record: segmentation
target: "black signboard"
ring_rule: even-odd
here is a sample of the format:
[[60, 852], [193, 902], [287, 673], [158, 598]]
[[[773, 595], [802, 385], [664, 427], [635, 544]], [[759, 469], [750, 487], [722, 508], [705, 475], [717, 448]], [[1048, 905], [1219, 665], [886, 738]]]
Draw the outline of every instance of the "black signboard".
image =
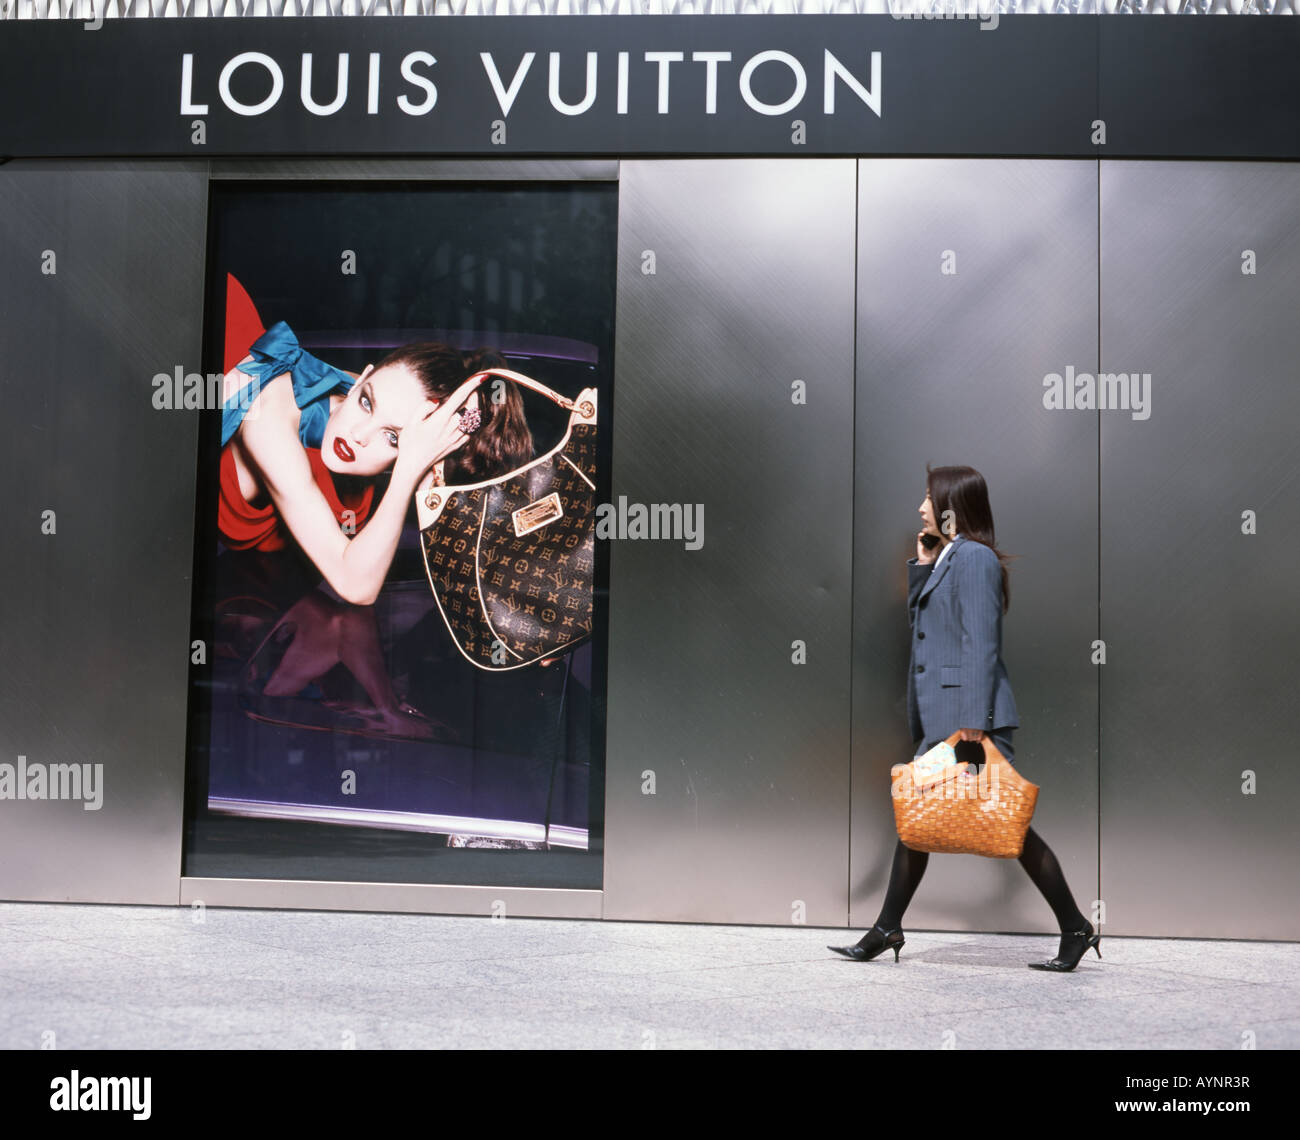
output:
[[1173, 18], [1037, 15], [942, 19], [847, 14], [810, 16], [277, 18], [111, 20], [92, 30], [80, 21], [6, 21], [0, 27], [0, 156], [443, 155], [447, 156], [822, 155], [954, 155], [1291, 158], [1300, 154], [1300, 20], [1277, 18]]

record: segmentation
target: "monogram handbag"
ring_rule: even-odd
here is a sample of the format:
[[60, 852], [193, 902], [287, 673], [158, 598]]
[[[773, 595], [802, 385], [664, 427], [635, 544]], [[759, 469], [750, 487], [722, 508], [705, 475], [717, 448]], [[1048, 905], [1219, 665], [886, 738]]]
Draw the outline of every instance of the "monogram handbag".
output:
[[570, 650], [589, 637], [592, 631], [597, 403], [596, 388], [585, 388], [573, 401], [521, 373], [492, 368], [476, 375], [499, 375], [548, 398], [571, 413], [563, 438], [549, 452], [510, 472], [475, 484], [431, 487], [415, 496], [426, 573], [442, 618], [462, 655], [479, 668], [496, 671], [517, 669]]
[[930, 751], [907, 764], [895, 765], [891, 772], [891, 789], [898, 835], [905, 846], [918, 851], [983, 855], [994, 858], [1016, 858], [1020, 855], [1040, 789], [1020, 775], [985, 734], [981, 744], [986, 758], [979, 775], [969, 772], [970, 764], [955, 761], [954, 746], [962, 739], [959, 731]]

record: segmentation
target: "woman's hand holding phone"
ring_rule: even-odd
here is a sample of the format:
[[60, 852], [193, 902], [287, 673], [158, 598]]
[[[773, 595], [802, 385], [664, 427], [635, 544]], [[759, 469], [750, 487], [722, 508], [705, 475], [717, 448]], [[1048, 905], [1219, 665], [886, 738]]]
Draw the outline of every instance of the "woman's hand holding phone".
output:
[[939, 540], [937, 536], [931, 535], [923, 530], [918, 533], [916, 548], [917, 563], [922, 565], [934, 562], [937, 556], [934, 552], [934, 548], [938, 545]]

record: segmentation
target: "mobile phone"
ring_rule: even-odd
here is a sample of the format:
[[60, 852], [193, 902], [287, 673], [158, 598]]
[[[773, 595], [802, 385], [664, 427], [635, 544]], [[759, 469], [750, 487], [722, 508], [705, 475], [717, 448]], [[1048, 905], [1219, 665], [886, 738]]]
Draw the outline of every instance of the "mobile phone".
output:
[[928, 550], [933, 550], [939, 544], [940, 540], [939, 536], [926, 533], [920, 536], [920, 540], [923, 546]]

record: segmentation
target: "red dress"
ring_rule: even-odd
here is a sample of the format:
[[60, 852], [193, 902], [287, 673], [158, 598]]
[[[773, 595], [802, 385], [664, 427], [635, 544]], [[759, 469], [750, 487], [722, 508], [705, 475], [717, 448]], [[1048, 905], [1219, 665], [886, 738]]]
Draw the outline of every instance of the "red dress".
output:
[[[219, 476], [218, 527], [223, 542], [232, 549], [271, 552], [283, 549], [291, 536], [271, 505], [253, 507], [244, 498], [240, 490], [234, 456], [228, 444], [221, 452]], [[248, 348], [266, 331], [251, 299], [237, 280], [228, 274], [224, 369], [229, 373], [248, 353]], [[346, 512], [350, 511], [355, 530], [359, 530], [369, 514], [374, 492], [374, 484], [367, 484], [362, 492], [340, 496], [331, 471], [324, 465], [319, 448], [304, 447], [314, 478], [340, 525], [349, 520]]]

